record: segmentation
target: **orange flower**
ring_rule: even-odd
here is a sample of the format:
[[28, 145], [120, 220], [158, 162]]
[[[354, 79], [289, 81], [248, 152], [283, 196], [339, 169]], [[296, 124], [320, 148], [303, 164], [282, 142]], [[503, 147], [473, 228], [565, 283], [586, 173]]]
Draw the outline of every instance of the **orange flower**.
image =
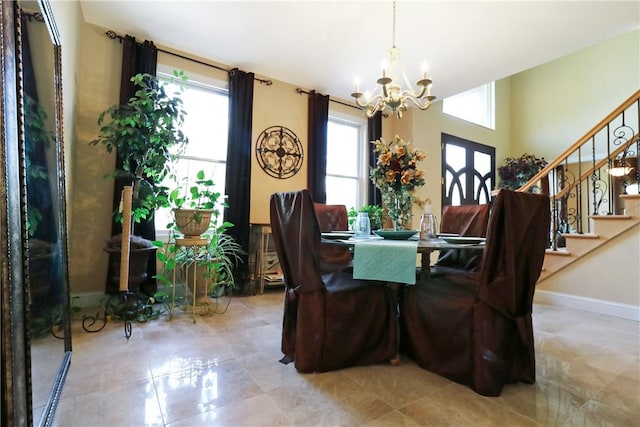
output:
[[404, 185], [406, 185], [410, 183], [413, 178], [413, 171], [411, 170], [405, 170], [402, 174], [401, 179], [401, 183]]
[[379, 155], [379, 162], [380, 164], [385, 166], [389, 165], [389, 163], [392, 157], [392, 153], [390, 152], [386, 152]]
[[417, 166], [418, 162], [426, 157], [422, 151], [412, 148], [411, 143], [404, 141], [397, 134], [391, 142], [387, 142], [382, 139], [370, 142], [375, 145], [375, 151], [377, 155], [377, 163], [370, 171], [370, 177], [380, 191], [384, 194], [403, 192], [412, 192], [415, 188], [425, 184], [423, 171], [417, 171]]

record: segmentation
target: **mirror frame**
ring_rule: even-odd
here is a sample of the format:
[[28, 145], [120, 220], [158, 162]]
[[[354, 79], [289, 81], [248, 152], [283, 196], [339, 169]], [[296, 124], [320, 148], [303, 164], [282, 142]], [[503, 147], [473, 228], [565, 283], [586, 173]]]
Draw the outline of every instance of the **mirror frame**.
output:
[[[20, 6], [18, 2], [1, 2], [0, 13], [2, 20], [2, 37], [0, 45], [0, 59], [3, 75], [1, 87], [0, 126], [2, 133], [2, 144], [0, 148], [0, 267], [1, 291], [0, 295], [1, 313], [0, 340], [2, 344], [2, 393], [3, 399], [0, 403], [2, 425], [21, 426], [34, 425], [31, 389], [31, 360], [28, 317], [29, 312], [28, 265], [26, 217], [27, 206], [26, 197], [25, 146], [23, 114], [24, 104], [22, 89]], [[68, 262], [68, 248], [65, 176], [62, 115], [61, 42], [49, 0], [38, 0], [42, 15], [51, 37], [55, 63], [53, 80], [55, 97], [55, 116], [56, 183], [60, 211], [57, 224], [59, 231], [62, 284], [64, 296], [63, 311], [64, 352], [61, 356], [61, 361], [38, 425], [49, 426], [53, 420], [71, 358], [71, 341]]]

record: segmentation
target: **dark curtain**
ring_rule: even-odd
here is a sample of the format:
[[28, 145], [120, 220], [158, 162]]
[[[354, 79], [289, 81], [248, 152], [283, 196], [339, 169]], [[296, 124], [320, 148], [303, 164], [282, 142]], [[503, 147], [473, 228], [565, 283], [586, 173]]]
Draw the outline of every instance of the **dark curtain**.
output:
[[[236, 68], [229, 71], [229, 125], [225, 186], [225, 192], [228, 196], [227, 201], [229, 207], [224, 210], [224, 220], [235, 224], [226, 232], [236, 240], [247, 254], [249, 253], [249, 241], [250, 233], [249, 222], [251, 171], [252, 123], [254, 74], [241, 71]], [[256, 293], [255, 286], [249, 282], [249, 272], [248, 255], [242, 257], [243, 262], [238, 265], [234, 275], [236, 286], [242, 294], [252, 295]]]
[[307, 186], [314, 202], [321, 203], [326, 203], [326, 175], [328, 114], [329, 96], [320, 94], [312, 90], [309, 94], [308, 107], [308, 173]]
[[[122, 41], [123, 49], [122, 67], [121, 71], [120, 104], [126, 104], [131, 97], [135, 95], [136, 87], [129, 79], [139, 73], [147, 73], [155, 76], [157, 67], [157, 49], [151, 40], [140, 43], [136, 42], [135, 37], [127, 35]], [[133, 225], [133, 234], [137, 235], [149, 240], [156, 240], [153, 216]], [[148, 279], [140, 285], [140, 290], [149, 295], [153, 295], [157, 290], [156, 280], [152, 278], [156, 273], [156, 262], [155, 257], [150, 257], [147, 268]], [[131, 183], [120, 180], [114, 181], [113, 206], [114, 211], [119, 207], [123, 187]], [[108, 270], [107, 283], [107, 293], [118, 293], [118, 283], [112, 283], [113, 269], [110, 263]], [[122, 233], [122, 224], [114, 221], [112, 225], [112, 235]], [[116, 154], [116, 168], [120, 169], [122, 165], [122, 159]]]
[[[368, 129], [367, 140], [369, 144], [368, 147], [369, 168], [374, 168], [376, 164], [377, 159], [375, 155], [375, 146], [369, 142], [380, 139], [382, 135], [382, 116], [381, 112], [377, 112], [374, 116], [368, 119]], [[381, 193], [369, 178], [368, 191], [368, 204], [373, 205], [382, 205]]]

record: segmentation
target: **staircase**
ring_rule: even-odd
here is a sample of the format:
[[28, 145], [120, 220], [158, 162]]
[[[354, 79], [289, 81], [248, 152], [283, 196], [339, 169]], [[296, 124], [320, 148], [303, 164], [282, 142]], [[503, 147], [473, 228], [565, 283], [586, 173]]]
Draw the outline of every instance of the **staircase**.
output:
[[[517, 191], [532, 191], [536, 189], [549, 195], [552, 220], [550, 235], [550, 247], [546, 252], [542, 272], [537, 284], [546, 282], [557, 273], [588, 255], [590, 260], [602, 250], [632, 232], [640, 243], [640, 196], [637, 191], [640, 184], [640, 90], [635, 93]], [[636, 265], [635, 276], [630, 278], [638, 287], [637, 266], [640, 261], [627, 259], [619, 261]]]
[[547, 249], [545, 256], [542, 272], [538, 281], [539, 284], [555, 273], [589, 253], [597, 249], [618, 236], [630, 230], [640, 234], [640, 195], [621, 195], [626, 207], [624, 215], [590, 215], [592, 233], [561, 233], [566, 242], [565, 248]]

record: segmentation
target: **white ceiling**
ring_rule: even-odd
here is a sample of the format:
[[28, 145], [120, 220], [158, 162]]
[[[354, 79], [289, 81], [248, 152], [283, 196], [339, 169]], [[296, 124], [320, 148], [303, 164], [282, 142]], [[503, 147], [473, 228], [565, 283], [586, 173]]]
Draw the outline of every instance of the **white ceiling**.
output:
[[[380, 65], [392, 43], [392, 1], [142, 1], [133, 1], [81, 1], [85, 21], [116, 32], [154, 41], [157, 46], [190, 54], [255, 73], [260, 77], [273, 78], [349, 101], [355, 77], [360, 79], [362, 89], [373, 89], [380, 72]], [[397, 25], [396, 44], [400, 49], [405, 70], [411, 82], [420, 78], [421, 65], [426, 59], [433, 82], [433, 94], [440, 99], [544, 63], [640, 28], [640, 1], [421, 1], [399, 0], [397, 6]]]

